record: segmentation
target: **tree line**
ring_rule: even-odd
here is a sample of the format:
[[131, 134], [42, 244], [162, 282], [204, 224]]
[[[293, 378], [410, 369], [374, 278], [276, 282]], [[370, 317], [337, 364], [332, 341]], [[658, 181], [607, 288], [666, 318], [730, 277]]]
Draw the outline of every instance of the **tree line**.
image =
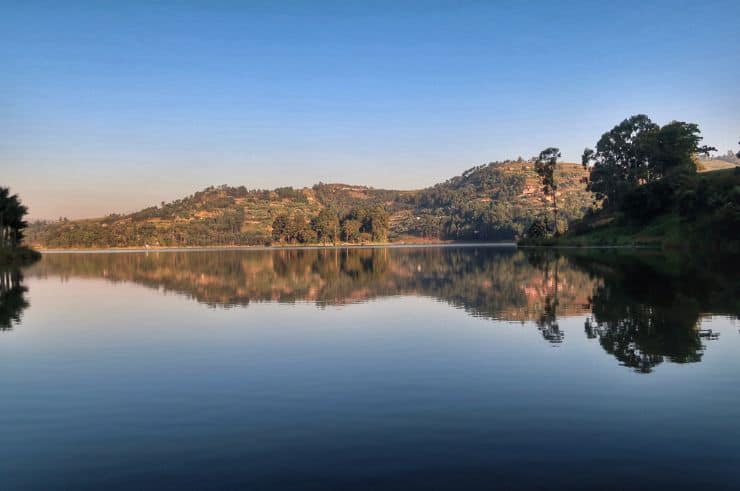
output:
[[388, 240], [389, 226], [389, 215], [386, 209], [381, 205], [366, 207], [357, 207], [342, 215], [334, 209], [328, 208], [322, 209], [317, 216], [309, 219], [302, 213], [297, 213], [292, 216], [285, 213], [278, 215], [272, 223], [272, 239], [274, 243], [283, 244], [333, 244], [341, 241], [350, 243], [383, 242]]

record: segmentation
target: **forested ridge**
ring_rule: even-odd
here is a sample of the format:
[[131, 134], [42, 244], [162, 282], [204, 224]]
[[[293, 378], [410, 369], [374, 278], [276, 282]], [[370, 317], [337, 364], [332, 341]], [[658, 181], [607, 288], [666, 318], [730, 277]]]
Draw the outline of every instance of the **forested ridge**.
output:
[[[309, 188], [284, 187], [271, 190], [248, 189], [244, 186], [212, 186], [181, 199], [149, 207], [130, 214], [112, 214], [98, 219], [38, 221], [31, 224], [27, 231], [27, 242], [39, 247], [50, 248], [158, 247], [177, 246], [359, 243], [430, 240], [515, 240], [521, 236], [531, 222], [545, 213], [548, 203], [540, 192], [533, 161], [520, 160], [496, 162], [474, 167], [455, 177], [429, 188], [413, 191], [384, 190], [352, 185], [319, 183]], [[563, 163], [557, 165], [558, 199], [563, 223], [582, 216], [594, 201], [582, 184], [587, 173], [580, 165]]]

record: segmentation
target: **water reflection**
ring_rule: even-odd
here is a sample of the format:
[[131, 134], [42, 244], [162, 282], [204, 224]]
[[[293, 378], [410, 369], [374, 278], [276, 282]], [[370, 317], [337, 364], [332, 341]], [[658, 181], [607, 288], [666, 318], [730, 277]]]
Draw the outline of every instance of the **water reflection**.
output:
[[25, 297], [27, 289], [23, 284], [23, 275], [18, 269], [4, 269], [0, 268], [0, 331], [4, 331], [11, 330], [16, 324], [20, 323], [22, 314], [25, 308], [30, 306]]
[[[585, 252], [558, 253], [547, 250], [521, 250], [483, 247], [461, 248], [428, 248], [311, 249], [264, 251], [207, 251], [98, 254], [50, 254], [26, 272], [35, 277], [62, 277], [103, 278], [111, 282], [131, 282], [167, 292], [176, 292], [213, 307], [247, 306], [252, 302], [313, 302], [319, 307], [349, 304], [381, 297], [408, 295], [430, 297], [466, 311], [471, 315], [498, 320], [535, 323], [545, 340], [559, 347], [565, 339], [558, 321], [566, 317], [584, 316], [586, 334], [623, 365], [645, 374], [662, 362], [688, 363], [701, 361], [706, 341], [717, 337], [715, 333], [701, 331], [701, 318], [709, 313], [737, 316], [740, 311], [734, 265], [693, 265], [655, 253]], [[16, 307], [24, 305], [20, 276], [15, 283]]]
[[247, 306], [252, 302], [312, 302], [319, 306], [352, 304], [381, 297], [411, 295], [430, 297], [463, 309], [475, 316], [511, 321], [530, 321], [538, 319], [554, 297], [558, 299], [558, 315], [571, 315], [587, 312], [590, 293], [600, 280], [569, 266], [565, 257], [549, 257], [537, 263], [525, 253], [511, 249], [474, 248], [371, 248], [363, 249], [179, 252], [116, 254], [49, 254], [27, 273], [39, 277], [57, 276], [66, 279], [71, 277], [102, 278], [112, 282], [132, 282], [168, 292], [182, 294], [213, 307]]
[[[526, 252], [530, 264], [535, 268], [543, 273], [544, 281], [547, 286], [544, 290], [544, 303], [540, 314], [536, 320], [537, 325], [542, 334], [543, 338], [554, 345], [558, 345], [564, 341], [564, 333], [562, 332], [558, 323], [558, 308], [560, 305], [560, 276], [559, 274], [561, 263], [565, 262], [565, 259], [556, 254], [543, 250], [539, 250], [533, 249]], [[596, 287], [596, 283], [590, 287]]]
[[[587, 337], [597, 339], [606, 352], [613, 355], [622, 364], [642, 373], [649, 373], [657, 365], [666, 360], [676, 363], [701, 362], [705, 346], [703, 341], [717, 339], [719, 334], [701, 328], [701, 318], [709, 314], [722, 314], [736, 317], [740, 311], [738, 287], [734, 261], [728, 264], [717, 260], [713, 263], [698, 265], [685, 258], [666, 258], [654, 253], [634, 254], [613, 254], [571, 256], [574, 266], [602, 278], [603, 282], [594, 289], [589, 304], [592, 315], [584, 322]], [[671, 264], [670, 259], [681, 259]]]

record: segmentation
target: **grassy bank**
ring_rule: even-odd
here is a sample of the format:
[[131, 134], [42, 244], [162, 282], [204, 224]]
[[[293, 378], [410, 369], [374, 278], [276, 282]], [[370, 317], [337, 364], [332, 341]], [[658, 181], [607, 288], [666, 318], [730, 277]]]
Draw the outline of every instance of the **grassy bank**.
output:
[[635, 246], [664, 247], [670, 244], [678, 242], [682, 234], [681, 218], [674, 214], [670, 214], [657, 217], [644, 225], [638, 224], [625, 223], [621, 214], [613, 214], [605, 218], [602, 218], [601, 223], [591, 226], [586, 231], [570, 233], [551, 241], [552, 245], [575, 246]]
[[645, 246], [669, 249], [690, 249], [721, 250], [727, 252], [740, 252], [740, 171], [735, 168], [691, 175], [680, 175], [637, 188], [618, 210], [597, 212], [573, 223], [566, 234], [556, 238], [522, 240], [519, 245], [562, 246]]

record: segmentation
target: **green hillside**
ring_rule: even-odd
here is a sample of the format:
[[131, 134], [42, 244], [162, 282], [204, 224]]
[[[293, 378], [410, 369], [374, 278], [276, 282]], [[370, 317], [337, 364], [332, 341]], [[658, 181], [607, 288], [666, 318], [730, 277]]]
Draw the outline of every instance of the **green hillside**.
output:
[[[570, 223], [567, 231], [535, 221], [519, 244], [526, 245], [648, 245], [687, 251], [707, 250], [734, 253], [740, 252], [740, 167], [735, 165], [739, 156], [728, 150], [727, 155], [706, 159], [716, 148], [704, 144], [698, 124], [675, 120], [661, 126], [644, 114], [637, 114], [625, 119], [601, 135], [594, 148], [586, 148], [582, 156], [582, 164], [588, 168], [587, 188], [599, 202], [599, 206], [589, 210], [583, 217]], [[544, 169], [542, 156], [553, 148], [540, 154], [538, 170]], [[554, 159], [547, 160], [551, 168]]]
[[[405, 229], [414, 235], [436, 237], [458, 240], [509, 240], [520, 237], [535, 218], [543, 216], [550, 205], [543, 197], [540, 180], [534, 170], [533, 161], [494, 163], [473, 168], [445, 182], [421, 191], [414, 196], [414, 215], [405, 225]], [[557, 194], [558, 204], [561, 210], [560, 222], [563, 228], [567, 227], [567, 222], [579, 218], [592, 206], [593, 198], [585, 189], [584, 180], [588, 174], [581, 165], [569, 163], [557, 164], [556, 177], [559, 188]]]
[[[286, 217], [311, 227], [322, 210], [328, 210], [340, 220], [364, 215], [364, 210], [381, 209], [388, 215], [381, 225], [387, 229], [380, 234], [358, 234], [350, 241], [368, 241], [377, 236], [387, 237], [391, 241], [452, 240], [516, 240], [531, 222], [547, 208], [531, 161], [506, 161], [474, 167], [443, 183], [417, 191], [385, 190], [353, 185], [320, 183], [309, 188], [295, 189], [288, 187], [271, 190], [250, 190], [243, 186], [235, 187], [228, 186], [210, 187], [184, 198], [125, 215], [113, 214], [101, 218], [32, 223], [27, 233], [27, 242], [40, 248], [71, 248], [263, 245], [273, 242], [273, 224], [278, 217]], [[592, 199], [582, 182], [587, 173], [579, 164], [558, 164], [557, 174], [560, 185], [558, 196], [563, 222], [581, 217], [591, 205]]]
[[683, 249], [707, 248], [720, 250], [736, 250], [740, 239], [740, 167], [693, 174], [673, 176], [641, 187], [627, 195], [623, 206], [611, 212], [589, 215], [571, 225], [570, 232], [556, 241], [560, 245], [657, 245], [668, 248]]

